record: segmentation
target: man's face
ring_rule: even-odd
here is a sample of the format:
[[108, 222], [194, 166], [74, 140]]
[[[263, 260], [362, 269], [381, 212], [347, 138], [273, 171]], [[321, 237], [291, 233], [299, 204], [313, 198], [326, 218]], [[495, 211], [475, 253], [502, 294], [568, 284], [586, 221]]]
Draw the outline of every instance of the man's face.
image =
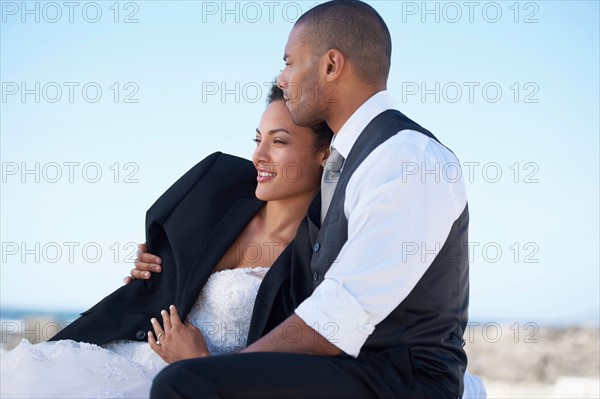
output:
[[297, 25], [291, 30], [285, 49], [284, 60], [286, 65], [278, 79], [278, 86], [282, 88], [288, 109], [295, 124], [299, 126], [311, 126], [323, 121], [325, 117], [322, 86], [320, 82], [319, 57], [314, 57], [310, 43], [303, 39], [303, 25]]

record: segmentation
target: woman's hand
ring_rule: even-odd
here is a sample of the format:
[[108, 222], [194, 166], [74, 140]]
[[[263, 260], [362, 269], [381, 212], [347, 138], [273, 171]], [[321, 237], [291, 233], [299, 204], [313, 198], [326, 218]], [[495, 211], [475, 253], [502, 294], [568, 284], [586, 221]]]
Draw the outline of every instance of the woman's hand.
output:
[[201, 332], [188, 321], [182, 323], [175, 306], [171, 304], [170, 309], [170, 313], [165, 310], [160, 311], [163, 319], [164, 330], [161, 326], [157, 319], [153, 318], [151, 321], [154, 331], [148, 332], [148, 341], [151, 347], [163, 360], [169, 364], [180, 360], [210, 356], [208, 349]]
[[149, 279], [151, 276], [151, 272], [160, 273], [162, 269], [161, 266], [162, 261], [160, 257], [147, 252], [147, 247], [145, 243], [138, 244], [138, 251], [136, 261], [134, 262], [135, 268], [130, 271], [131, 276], [125, 277], [124, 284], [128, 284], [135, 279]]

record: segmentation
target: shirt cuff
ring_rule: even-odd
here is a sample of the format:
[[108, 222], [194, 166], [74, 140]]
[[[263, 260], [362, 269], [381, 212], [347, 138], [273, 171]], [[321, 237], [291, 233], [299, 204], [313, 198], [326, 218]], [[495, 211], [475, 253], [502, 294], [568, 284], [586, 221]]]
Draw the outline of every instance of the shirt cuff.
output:
[[376, 327], [368, 321], [368, 315], [356, 299], [340, 284], [334, 280], [325, 278], [323, 282], [315, 289], [311, 296], [302, 302], [294, 312], [308, 325], [337, 347], [349, 355], [357, 357], [362, 346]]

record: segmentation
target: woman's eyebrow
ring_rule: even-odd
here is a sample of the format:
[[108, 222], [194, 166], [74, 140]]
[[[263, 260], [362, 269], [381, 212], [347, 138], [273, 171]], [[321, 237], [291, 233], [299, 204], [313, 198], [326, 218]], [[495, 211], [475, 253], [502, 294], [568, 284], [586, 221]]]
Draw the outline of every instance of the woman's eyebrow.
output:
[[[291, 133], [287, 130], [283, 128], [274, 128], [276, 129], [272, 129], [267, 132], [271, 135], [279, 132], [283, 132], [288, 134], [291, 135]], [[256, 131], [257, 133], [262, 135], [262, 134], [258, 128], [256, 128]]]

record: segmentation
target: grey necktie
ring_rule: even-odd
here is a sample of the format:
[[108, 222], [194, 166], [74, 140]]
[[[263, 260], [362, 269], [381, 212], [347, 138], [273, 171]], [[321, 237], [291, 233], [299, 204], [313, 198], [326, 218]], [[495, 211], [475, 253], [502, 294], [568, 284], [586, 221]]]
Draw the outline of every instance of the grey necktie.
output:
[[344, 162], [344, 158], [336, 149], [332, 147], [332, 151], [325, 164], [322, 178], [321, 187], [321, 223], [323, 222], [329, 208], [340, 174], [340, 172]]

